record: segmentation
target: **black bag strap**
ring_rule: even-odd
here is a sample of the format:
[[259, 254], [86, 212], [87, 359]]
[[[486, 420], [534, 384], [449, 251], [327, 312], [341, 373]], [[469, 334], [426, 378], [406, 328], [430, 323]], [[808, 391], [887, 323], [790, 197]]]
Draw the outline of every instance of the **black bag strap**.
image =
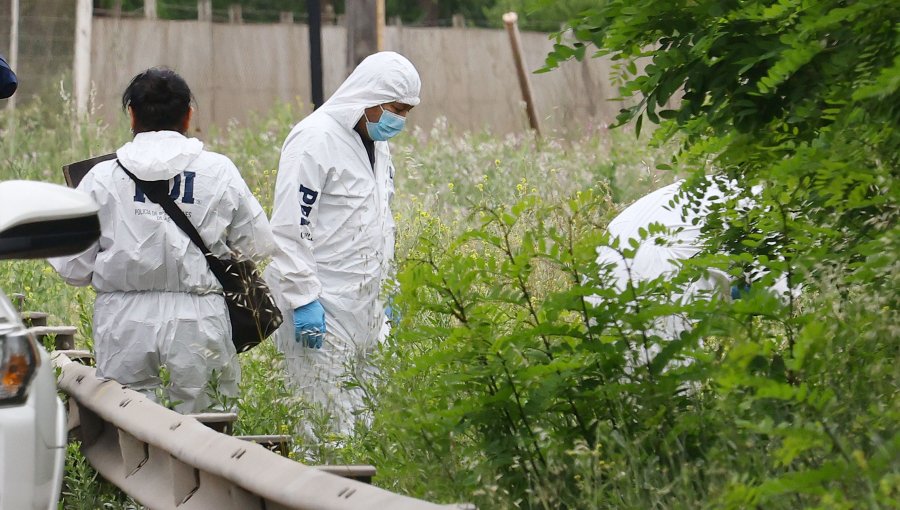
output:
[[210, 269], [222, 285], [226, 286], [227, 278], [221, 261], [210, 252], [196, 228], [181, 209], [175, 203], [168, 192], [168, 186], [156, 187], [153, 182], [145, 181], [138, 178], [123, 165], [120, 160], [116, 160], [118, 164], [129, 177], [134, 181], [136, 185], [151, 201], [160, 205], [172, 220], [189, 238], [201, 251], [206, 259]]

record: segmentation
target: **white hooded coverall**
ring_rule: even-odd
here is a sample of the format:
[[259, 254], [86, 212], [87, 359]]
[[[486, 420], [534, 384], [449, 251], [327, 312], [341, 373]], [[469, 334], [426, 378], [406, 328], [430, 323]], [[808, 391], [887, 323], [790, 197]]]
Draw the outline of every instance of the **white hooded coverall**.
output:
[[[710, 204], [726, 199], [715, 182], [710, 182], [705, 194], [698, 204], [697, 212], [686, 206], [686, 197], [672, 205], [673, 200], [678, 194], [684, 181], [679, 181], [641, 197], [612, 220], [608, 226], [610, 241], [618, 238], [620, 249], [629, 248], [629, 240], [640, 242], [633, 259], [624, 259], [619, 252], [607, 246], [597, 247], [597, 264], [609, 266], [612, 277], [612, 282], [620, 292], [624, 292], [630, 278], [635, 282], [648, 281], [666, 275], [674, 275], [680, 270], [681, 262], [698, 254], [703, 247], [701, 243], [702, 216], [709, 212]], [[697, 280], [688, 285], [683, 297], [687, 299], [711, 295], [728, 296], [730, 292], [731, 278], [723, 272], [715, 269], [709, 269], [706, 277]], [[663, 338], [672, 340], [691, 327], [690, 322], [683, 316], [670, 316], [658, 321], [655, 333]], [[655, 223], [667, 228], [668, 233], [652, 235], [641, 241], [640, 231]], [[659, 352], [660, 346], [653, 343], [648, 352], [642, 346], [639, 358], [640, 364], [644, 364]]]
[[[277, 344], [286, 357], [287, 371], [304, 398], [330, 412], [337, 430], [349, 434], [362, 403], [362, 391], [348, 388], [345, 383], [372, 373], [367, 360], [386, 326], [380, 292], [394, 254], [395, 225], [390, 211], [394, 171], [387, 142], [375, 142], [374, 169], [362, 140], [354, 128], [366, 108], [395, 101], [412, 106], [419, 104], [420, 80], [417, 71], [407, 59], [393, 52], [381, 52], [365, 58], [324, 105], [294, 127], [284, 143], [279, 166], [271, 225], [279, 249], [266, 271], [266, 279], [287, 319], [276, 334]], [[327, 332], [321, 349], [309, 348], [295, 341], [293, 310], [318, 299], [325, 311]]]
[[[628, 247], [630, 239], [641, 241], [633, 259], [625, 261], [619, 253], [608, 247], [599, 247], [597, 262], [601, 264], [609, 263], [615, 265], [612, 270], [618, 288], [623, 291], [629, 277], [629, 267], [634, 281], [650, 280], [665, 274], [673, 274], [678, 271], [681, 262], [701, 252], [700, 236], [703, 225], [702, 216], [709, 211], [709, 205], [725, 198], [716, 184], [711, 182], [697, 212], [686, 206], [685, 200], [669, 205], [679, 192], [683, 181], [679, 181], [645, 195], [630, 205], [611, 221], [607, 228], [611, 239], [619, 238], [621, 247]], [[691, 290], [713, 290], [724, 284], [721, 290], [728, 292], [731, 279], [715, 270], [711, 279], [695, 283]], [[642, 242], [639, 231], [656, 222], [671, 231], [667, 234], [651, 236]], [[666, 241], [662, 244], [655, 242], [657, 236]], [[720, 197], [712, 202], [706, 197]]]
[[[675, 275], [680, 269], [683, 261], [696, 256], [703, 248], [701, 235], [705, 215], [709, 214], [712, 205], [723, 202], [737, 193], [733, 183], [726, 183], [709, 178], [709, 183], [702, 197], [695, 203], [689, 205], [687, 197], [682, 197], [676, 203], [671, 203], [679, 193], [684, 181], [678, 181], [642, 197], [629, 206], [610, 222], [608, 229], [611, 241], [618, 237], [620, 247], [629, 248], [629, 240], [640, 241], [633, 259], [626, 260], [615, 250], [607, 246], [597, 247], [597, 264], [610, 267], [613, 283], [620, 292], [624, 291], [630, 278], [636, 282], [647, 281], [663, 276]], [[730, 299], [732, 279], [727, 273], [714, 268], [708, 268], [705, 276], [690, 283], [685, 289], [683, 295], [674, 297], [688, 300], [717, 298]], [[692, 327], [691, 322], [684, 316], [670, 316], [658, 321], [655, 333], [666, 339], [675, 339]], [[649, 236], [641, 241], [640, 231], [655, 223], [667, 228], [668, 233]], [[783, 297], [787, 291], [786, 277], [781, 277], [768, 289], [776, 296]], [[647, 352], [641, 347], [640, 362], [645, 363], [659, 352], [659, 346], [655, 344]], [[757, 207], [752, 201], [744, 200], [737, 205], [744, 208]]]
[[[156, 400], [155, 391], [161, 384], [160, 367], [164, 365], [170, 374], [168, 398], [181, 413], [202, 412], [210, 406], [207, 384], [215, 370], [218, 374], [218, 391], [227, 396], [237, 396], [240, 371], [231, 337], [231, 327], [220, 283], [209, 269], [203, 254], [159, 206], [146, 198], [113, 159], [94, 166], [78, 186], [99, 204], [101, 237], [91, 248], [77, 255], [50, 259], [50, 263], [70, 285], [93, 285], [97, 292], [93, 322], [94, 346], [98, 376], [111, 378]], [[259, 261], [272, 253], [274, 242], [265, 214], [232, 162], [223, 155], [203, 150], [202, 142], [173, 131], [141, 132], [116, 152], [119, 159], [136, 177], [148, 181], [168, 180], [171, 198], [183, 209], [213, 254], [221, 257], [233, 252]]]

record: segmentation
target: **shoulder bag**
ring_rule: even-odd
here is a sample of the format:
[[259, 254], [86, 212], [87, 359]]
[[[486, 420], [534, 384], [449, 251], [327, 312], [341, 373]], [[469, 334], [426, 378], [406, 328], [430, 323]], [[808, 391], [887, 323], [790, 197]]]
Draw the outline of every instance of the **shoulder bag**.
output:
[[172, 220], [204, 254], [210, 269], [222, 285], [232, 327], [232, 340], [237, 352], [243, 352], [257, 345], [275, 332], [283, 321], [283, 317], [273, 298], [269, 289], [252, 260], [221, 259], [213, 255], [204, 243], [197, 230], [184, 213], [175, 203], [168, 193], [168, 186], [158, 186], [159, 182], [142, 181], [135, 176], [119, 161], [119, 165], [151, 202], [159, 204]]

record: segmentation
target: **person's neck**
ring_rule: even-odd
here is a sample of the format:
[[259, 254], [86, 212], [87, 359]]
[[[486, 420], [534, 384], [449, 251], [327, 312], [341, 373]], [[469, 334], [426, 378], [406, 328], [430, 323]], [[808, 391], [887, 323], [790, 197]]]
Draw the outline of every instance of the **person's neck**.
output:
[[353, 128], [365, 143], [372, 143], [373, 141], [368, 135], [365, 127], [366, 123], [366, 119], [363, 115]]
[[368, 135], [365, 128], [365, 118], [363, 117], [354, 128], [361, 140], [368, 156], [373, 172], [375, 167], [375, 150], [374, 141]]

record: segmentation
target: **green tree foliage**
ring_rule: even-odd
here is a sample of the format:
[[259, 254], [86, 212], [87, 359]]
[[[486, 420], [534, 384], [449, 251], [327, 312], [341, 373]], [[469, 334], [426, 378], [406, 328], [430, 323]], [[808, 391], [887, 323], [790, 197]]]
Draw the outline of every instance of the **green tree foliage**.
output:
[[485, 4], [494, 3], [490, 1], [486, 2], [478, 0], [386, 0], [386, 10], [389, 17], [398, 16], [406, 23], [421, 23], [429, 25], [449, 25], [453, 14], [461, 14], [471, 20], [482, 20], [484, 16], [482, 10]]
[[563, 0], [544, 5], [537, 4], [530, 0], [386, 0], [386, 9], [389, 17], [398, 16], [406, 23], [419, 23], [427, 25], [449, 25], [453, 15], [458, 14], [464, 16], [468, 25], [483, 27], [503, 27], [502, 14], [513, 10], [519, 14], [519, 24], [523, 29], [556, 32], [562, 23], [595, 3], [590, 0]]
[[[758, 227], [757, 237], [740, 241], [759, 252], [776, 244], [762, 236], [803, 235], [804, 246], [792, 247], [789, 239], [780, 239], [779, 248], [807, 270], [828, 261], [863, 260], [887, 247], [896, 236], [897, 191], [892, 182], [897, 175], [900, 114], [899, 4], [889, 1], [797, 1], [757, 2], [605, 2], [574, 22], [572, 33], [559, 36], [557, 46], [547, 61], [548, 69], [571, 57], [583, 58], [589, 47], [625, 62], [623, 96], [639, 98], [638, 104], [620, 113], [619, 123], [668, 120], [657, 133], [658, 138], [684, 137], [683, 160], [704, 174], [710, 161], [715, 170], [739, 179], [748, 194], [754, 184], [763, 184], [764, 199], [773, 201], [751, 218], [726, 218], [745, 232]], [[677, 108], [663, 109], [672, 98], [680, 98]], [[635, 58], [645, 64], [638, 70]]]
[[498, 0], [492, 5], [483, 7], [483, 16], [497, 26], [502, 26], [501, 22], [503, 13], [511, 11], [516, 12], [519, 16], [519, 24], [522, 29], [552, 32], [557, 32], [563, 23], [585, 11], [597, 2], [590, 0], [562, 0], [542, 4], [531, 0]]
[[[558, 36], [555, 50], [547, 59], [548, 70], [569, 58], [584, 58], [588, 49], [624, 62], [622, 96], [638, 98], [636, 105], [621, 112], [618, 122], [662, 122], [657, 139], [683, 139], [683, 150], [678, 160], [697, 175], [712, 171], [737, 179], [745, 195], [759, 204], [748, 214], [727, 206], [708, 219], [714, 249], [753, 254], [757, 262], [779, 274], [786, 272], [794, 284], [816, 285], [809, 277], [836, 268], [842, 276], [837, 283], [862, 285], [875, 294], [895, 288], [891, 275], [898, 237], [898, 192], [895, 183], [898, 172], [900, 137], [900, 5], [890, 1], [779, 1], [759, 2], [605, 2], [572, 23], [572, 32]], [[680, 99], [676, 108], [664, 109], [672, 98]]]
[[[550, 31], [557, 31], [563, 22], [594, 4], [589, 0], [564, 0], [545, 5], [538, 5], [532, 0], [385, 0], [386, 15], [388, 19], [399, 17], [403, 23], [430, 26], [449, 26], [453, 15], [460, 14], [466, 19], [468, 24], [481, 27], [502, 27], [502, 13], [513, 10], [520, 14], [520, 26], [524, 29]], [[275, 22], [279, 20], [279, 12], [292, 11], [298, 19], [305, 19], [307, 11], [307, 2], [295, 0], [212, 0], [213, 10], [220, 18], [224, 18], [230, 5], [239, 3], [243, 8], [244, 21], [257, 22]], [[197, 15], [197, 0], [157, 0], [158, 16], [162, 19], [195, 19]], [[141, 13], [145, 0], [95, 0], [95, 7], [111, 10], [119, 3], [123, 13]], [[321, 0], [322, 7], [329, 3], [337, 13], [345, 12], [344, 0]]]
[[[307, 2], [294, 0], [211, 0], [214, 13], [225, 19], [229, 5], [238, 4], [243, 7], [242, 16], [245, 21], [254, 22], [275, 22], [279, 20], [281, 12], [293, 12], [297, 17], [305, 16]], [[197, 0], [157, 0], [157, 13], [160, 19], [197, 19]], [[144, 0], [95, 0], [95, 7], [110, 10], [114, 9], [117, 4], [121, 4], [122, 12], [139, 14], [143, 12]]]
[[[658, 322], [676, 311], [676, 283], [664, 279], [636, 283], [622, 294], [609, 282], [609, 269], [595, 266], [596, 246], [609, 242], [600, 226], [613, 207], [605, 190], [593, 188], [570, 197], [545, 195], [532, 190], [511, 206], [486, 206], [479, 210], [480, 224], [449, 242], [440, 232], [445, 230], [437, 218], [424, 227], [419, 244], [398, 276], [402, 291], [396, 302], [403, 318], [388, 348], [377, 410], [378, 421], [368, 440], [382, 448], [372, 453], [400, 480], [433, 479], [450, 470], [451, 486], [428, 486], [427, 497], [447, 499], [473, 498], [483, 508], [539, 507], [641, 507], [648, 502], [668, 506], [683, 498], [699, 501], [693, 487], [644, 499], [642, 485], [663, 487], [675, 476], [693, 477], [704, 446], [715, 442], [715, 427], [704, 430], [695, 424], [718, 419], [700, 381], [705, 369], [702, 363], [664, 370], [666, 363], [696, 351], [695, 337], [687, 337], [671, 346], [657, 332]], [[663, 346], [665, 353], [649, 364], [639, 356], [640, 351]], [[628, 257], [634, 257], [635, 247], [613, 245]], [[588, 296], [601, 297], [602, 305], [589, 304]]]
[[[692, 206], [711, 173], [735, 184], [737, 191], [705, 218], [708, 252], [686, 262], [678, 277], [645, 282], [633, 281], [620, 293], [594, 262], [594, 247], [611, 243], [601, 233], [612, 208], [598, 189], [570, 197], [526, 196], [514, 204], [483, 204], [481, 224], [453, 237], [439, 221], [421, 233], [421, 243], [400, 270], [402, 319], [388, 348], [372, 440], [374, 455], [396, 460], [393, 476], [409, 490], [448, 500], [474, 499], [485, 508], [895, 508], [900, 506], [900, 353], [898, 309], [900, 241], [897, 181], [900, 111], [900, 3], [887, 0], [835, 0], [699, 1], [605, 0], [572, 21], [547, 59], [547, 71], [568, 59], [604, 55], [615, 60], [622, 96], [634, 101], [619, 117], [619, 124], [653, 122], [656, 143], [675, 142], [680, 148], [668, 166], [692, 175], [682, 202]], [[684, 287], [711, 266], [724, 270], [750, 289], [739, 299], [718, 298], [689, 302], [679, 298]], [[658, 322], [674, 315], [689, 317], [695, 327], [672, 341], [659, 333]], [[411, 483], [447, 477], [455, 488]], [[649, 363], [636, 353], [657, 346], [661, 353]], [[770, 289], [783, 278], [792, 290], [776, 296]], [[631, 258], [635, 246], [611, 246]]]

